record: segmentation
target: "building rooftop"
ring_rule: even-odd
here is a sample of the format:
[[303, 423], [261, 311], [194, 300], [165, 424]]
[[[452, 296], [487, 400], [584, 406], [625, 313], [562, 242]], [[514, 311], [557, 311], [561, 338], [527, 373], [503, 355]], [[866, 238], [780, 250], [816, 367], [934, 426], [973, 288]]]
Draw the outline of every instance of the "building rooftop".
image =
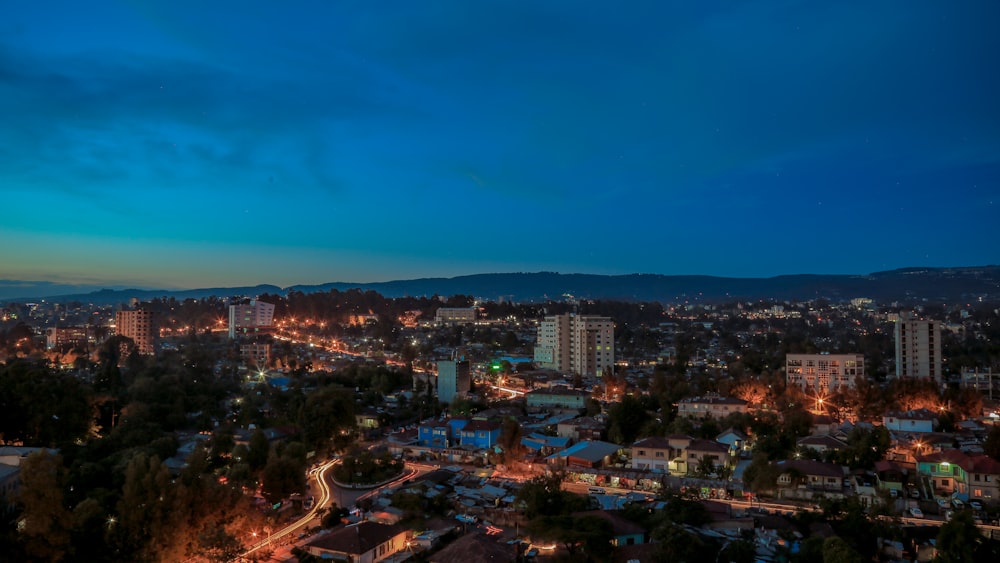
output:
[[405, 531], [405, 528], [394, 525], [386, 525], [368, 521], [364, 521], [332, 532], [322, 536], [308, 543], [307, 546], [335, 552], [355, 554], [359, 555], [367, 552], [392, 538], [398, 534]]

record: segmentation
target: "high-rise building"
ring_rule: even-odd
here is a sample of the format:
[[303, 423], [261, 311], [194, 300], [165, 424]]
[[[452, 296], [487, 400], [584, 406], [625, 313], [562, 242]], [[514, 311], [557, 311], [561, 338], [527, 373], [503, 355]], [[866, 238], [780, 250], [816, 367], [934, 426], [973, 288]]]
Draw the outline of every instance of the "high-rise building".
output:
[[75, 346], [87, 343], [89, 335], [87, 328], [74, 326], [75, 327], [51, 327], [46, 330], [46, 348], [50, 350], [63, 347], [69, 345]]
[[894, 330], [895, 344], [896, 376], [937, 380], [941, 380], [941, 323], [933, 320], [916, 319], [910, 314], [901, 313]]
[[539, 325], [534, 361], [541, 366], [563, 372], [577, 373], [584, 376], [600, 376], [607, 370], [613, 370], [614, 362], [614, 323], [610, 318], [595, 316], [578, 316], [573, 313], [546, 317]]
[[153, 354], [155, 350], [156, 330], [153, 311], [138, 309], [134, 310], [122, 310], [115, 313], [116, 334], [127, 337], [133, 340], [139, 353], [146, 354]]
[[437, 363], [438, 367], [438, 398], [440, 402], [451, 403], [456, 396], [470, 392], [471, 388], [471, 374], [469, 361], [440, 361]]
[[786, 354], [786, 380], [788, 386], [798, 386], [805, 392], [831, 393], [839, 389], [855, 387], [855, 377], [864, 376], [864, 356], [860, 354]]
[[273, 327], [273, 318], [275, 305], [251, 299], [250, 303], [230, 305], [229, 310], [229, 338], [234, 339], [239, 334], [254, 334]]

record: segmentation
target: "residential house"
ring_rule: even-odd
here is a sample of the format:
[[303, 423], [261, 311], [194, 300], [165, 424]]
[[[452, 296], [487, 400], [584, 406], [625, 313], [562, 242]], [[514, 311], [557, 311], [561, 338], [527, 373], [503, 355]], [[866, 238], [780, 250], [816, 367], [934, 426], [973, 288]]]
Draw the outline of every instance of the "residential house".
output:
[[917, 469], [921, 473], [929, 476], [937, 493], [943, 496], [954, 495], [966, 500], [970, 499], [991, 500], [1000, 499], [1000, 462], [984, 455], [971, 455], [956, 449], [950, 449], [917, 457]]
[[457, 444], [460, 438], [460, 431], [469, 423], [468, 419], [460, 417], [452, 417], [454, 418], [440, 419], [425, 423], [421, 423], [418, 427], [418, 444], [425, 447], [442, 448], [447, 448]]
[[678, 410], [678, 416], [693, 418], [723, 418], [733, 413], [745, 413], [747, 409], [747, 401], [741, 399], [729, 397], [722, 397], [715, 394], [703, 397], [695, 397], [683, 399], [677, 404]]
[[562, 451], [547, 457], [546, 461], [550, 464], [564, 464], [569, 467], [597, 468], [610, 466], [614, 455], [622, 448], [618, 444], [598, 441], [582, 441]]
[[594, 517], [602, 519], [609, 523], [612, 530], [612, 538], [611, 543], [616, 547], [646, 543], [645, 528], [632, 521], [625, 518], [621, 515], [619, 511], [597, 510], [573, 513], [574, 517]]
[[463, 446], [470, 446], [481, 449], [485, 449], [492, 448], [496, 443], [499, 437], [501, 430], [501, 424], [495, 421], [473, 420], [463, 426], [459, 431], [459, 443]]
[[583, 417], [561, 422], [557, 424], [557, 436], [569, 438], [574, 441], [587, 440], [600, 440], [606, 428], [605, 422], [589, 417]]
[[351, 525], [320, 536], [305, 545], [305, 550], [316, 557], [357, 563], [374, 563], [385, 560], [405, 549], [411, 532], [400, 526], [366, 521]]
[[845, 472], [843, 467], [832, 464], [811, 460], [800, 459], [796, 460], [784, 460], [774, 463], [781, 471], [777, 481], [780, 494], [785, 497], [802, 498], [810, 498], [815, 494], [843, 494]]
[[829, 452], [845, 450], [850, 447], [847, 443], [832, 436], [823, 434], [825, 435], [812, 435], [801, 438], [796, 441], [797, 447], [811, 450], [821, 455], [825, 454]]
[[710, 440], [697, 439], [684, 435], [672, 435], [665, 437], [650, 437], [642, 439], [631, 446], [631, 467], [656, 472], [667, 472], [676, 477], [696, 472], [705, 460], [715, 468], [726, 466], [730, 460], [730, 446]]
[[732, 428], [728, 428], [717, 436], [716, 441], [730, 447], [730, 456], [737, 456], [744, 451], [749, 452], [752, 447], [748, 436], [743, 432], [737, 429]]
[[933, 431], [938, 422], [936, 414], [930, 410], [922, 408], [903, 412], [890, 412], [883, 415], [883, 425], [891, 432], [919, 432], [928, 433]]

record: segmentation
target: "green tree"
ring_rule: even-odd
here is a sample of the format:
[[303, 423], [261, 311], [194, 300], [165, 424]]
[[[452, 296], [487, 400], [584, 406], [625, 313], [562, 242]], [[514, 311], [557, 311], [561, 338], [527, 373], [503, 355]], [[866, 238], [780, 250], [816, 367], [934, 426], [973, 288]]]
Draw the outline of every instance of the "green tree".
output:
[[939, 563], [970, 563], [987, 560], [977, 558], [977, 552], [983, 547], [984, 538], [975, 524], [971, 511], [967, 510], [957, 511], [951, 520], [941, 526], [937, 538], [937, 556], [934, 560]]
[[20, 532], [25, 551], [31, 558], [43, 561], [60, 561], [70, 554], [70, 534], [73, 520], [72, 515], [63, 504], [63, 483], [65, 479], [65, 470], [60, 457], [49, 453], [45, 450], [41, 450], [28, 456], [21, 467], [21, 487], [17, 497], [22, 509]]
[[570, 492], [561, 490], [562, 475], [554, 473], [536, 477], [524, 484], [518, 492], [515, 500], [524, 507], [524, 514], [530, 519], [540, 516], [546, 516], [565, 515], [573, 512], [585, 510], [589, 504], [589, 498]]
[[620, 402], [612, 406], [609, 410], [609, 422], [608, 439], [613, 442], [624, 445], [631, 444], [636, 440], [640, 431], [651, 417], [640, 400], [632, 395], [625, 395]]
[[306, 483], [304, 467], [294, 459], [272, 453], [262, 473], [262, 492], [269, 502], [275, 503], [295, 493], [304, 492]]
[[837, 536], [833, 536], [824, 540], [822, 549], [823, 563], [863, 563], [864, 558], [843, 539]]
[[610, 523], [603, 519], [595, 516], [585, 516], [556, 515], [554, 516], [540, 516], [530, 521], [525, 529], [533, 539], [557, 541], [563, 544], [571, 557], [577, 560], [592, 560], [605, 561], [610, 557], [612, 550], [611, 542], [613, 535]]
[[993, 426], [987, 436], [983, 446], [984, 452], [993, 459], [1000, 461], [1000, 426]]
[[262, 469], [267, 463], [270, 450], [270, 445], [265, 434], [260, 428], [256, 428], [251, 436], [248, 450], [245, 461], [253, 471]]
[[521, 442], [523, 431], [519, 422], [515, 418], [510, 417], [503, 419], [500, 435], [496, 444], [502, 448], [504, 464], [515, 460], [523, 449]]

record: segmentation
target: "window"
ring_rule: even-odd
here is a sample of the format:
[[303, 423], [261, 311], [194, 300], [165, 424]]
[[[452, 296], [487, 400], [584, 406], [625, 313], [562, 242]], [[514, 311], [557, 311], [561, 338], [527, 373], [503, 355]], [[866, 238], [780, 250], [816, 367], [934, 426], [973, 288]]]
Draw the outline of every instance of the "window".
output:
[[655, 453], [655, 457], [661, 458], [664, 457], [664, 452], [660, 451], [658, 451]]
[[638, 453], [639, 456], [645, 456], [646, 454], [645, 450], [639, 450]]

